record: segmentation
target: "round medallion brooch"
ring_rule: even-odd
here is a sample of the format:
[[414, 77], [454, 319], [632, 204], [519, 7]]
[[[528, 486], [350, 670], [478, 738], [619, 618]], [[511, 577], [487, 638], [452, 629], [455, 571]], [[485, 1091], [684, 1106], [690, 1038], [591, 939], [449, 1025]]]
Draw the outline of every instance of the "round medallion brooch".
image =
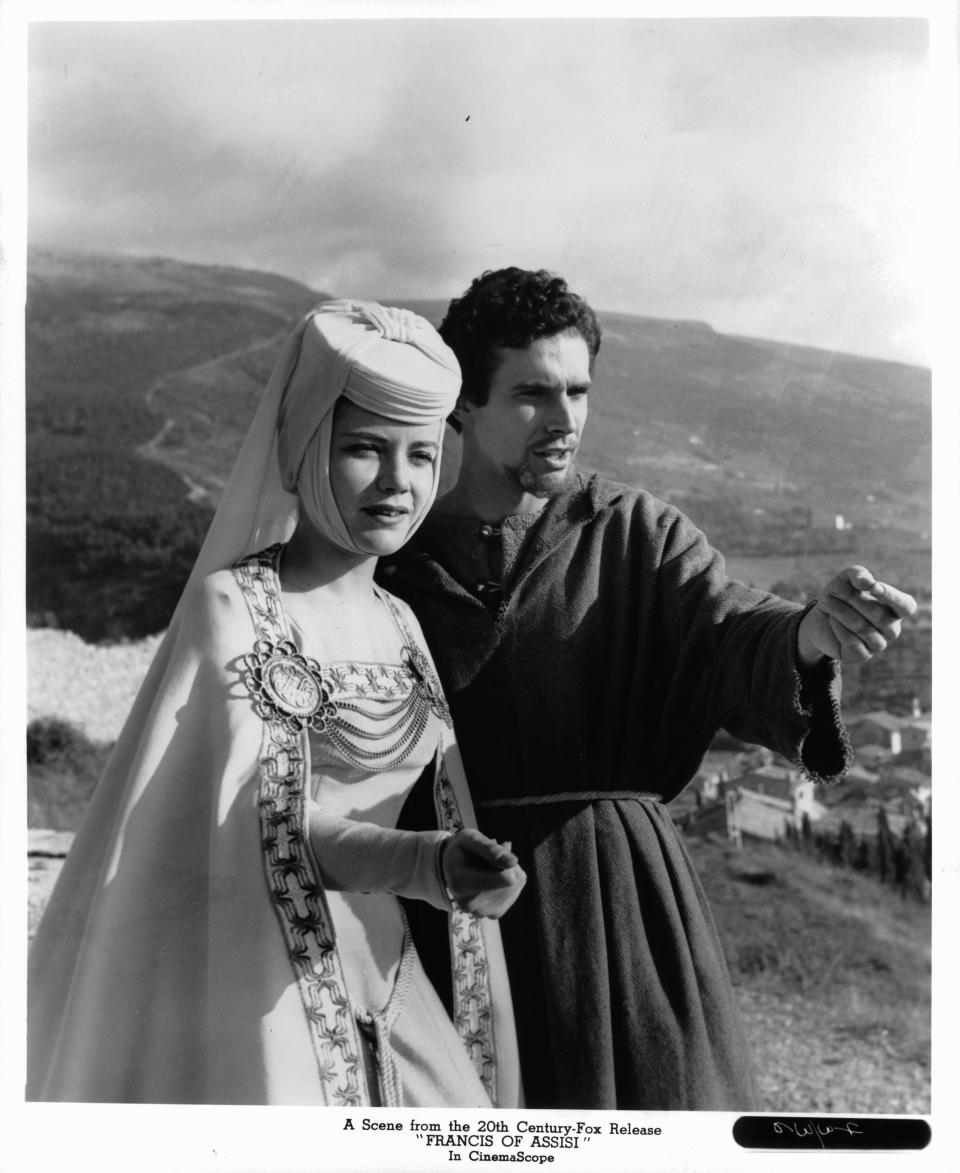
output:
[[241, 657], [241, 679], [253, 699], [256, 711], [264, 720], [279, 720], [292, 732], [299, 732], [307, 727], [322, 731], [337, 714], [337, 706], [330, 700], [331, 694], [324, 680], [320, 664], [301, 653], [291, 641], [285, 640], [276, 643], [265, 639], [257, 639], [252, 652]]

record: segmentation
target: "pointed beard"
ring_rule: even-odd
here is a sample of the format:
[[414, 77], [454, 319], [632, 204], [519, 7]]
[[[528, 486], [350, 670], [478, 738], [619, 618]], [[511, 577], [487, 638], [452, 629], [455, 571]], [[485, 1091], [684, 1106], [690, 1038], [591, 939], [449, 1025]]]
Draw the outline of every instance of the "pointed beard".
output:
[[566, 469], [548, 473], [535, 474], [524, 463], [516, 472], [516, 480], [524, 491], [539, 498], [549, 498], [559, 495], [566, 487], [573, 475], [575, 466], [572, 460]]

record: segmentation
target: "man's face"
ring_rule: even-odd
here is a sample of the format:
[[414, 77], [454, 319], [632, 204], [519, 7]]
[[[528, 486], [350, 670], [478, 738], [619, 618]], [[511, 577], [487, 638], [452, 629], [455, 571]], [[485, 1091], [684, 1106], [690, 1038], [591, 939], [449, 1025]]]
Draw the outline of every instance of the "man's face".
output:
[[539, 508], [543, 500], [562, 489], [573, 465], [587, 413], [587, 401], [590, 384], [589, 354], [586, 342], [576, 330], [570, 330], [534, 340], [527, 348], [499, 348], [501, 361], [492, 378], [488, 402], [480, 406], [461, 400], [463, 432], [463, 468], [472, 483], [502, 501], [504, 513]]

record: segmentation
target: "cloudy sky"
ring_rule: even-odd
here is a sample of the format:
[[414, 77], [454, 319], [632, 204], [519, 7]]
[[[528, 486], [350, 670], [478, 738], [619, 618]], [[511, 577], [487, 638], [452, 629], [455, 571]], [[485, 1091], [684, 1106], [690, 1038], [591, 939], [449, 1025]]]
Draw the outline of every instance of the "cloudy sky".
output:
[[333, 294], [389, 298], [453, 296], [484, 268], [515, 264], [559, 270], [600, 309], [707, 320], [718, 329], [915, 362], [930, 360], [922, 304], [927, 25], [922, 20], [609, 20], [380, 20], [34, 23], [29, 32], [29, 228], [30, 242], [270, 268]]

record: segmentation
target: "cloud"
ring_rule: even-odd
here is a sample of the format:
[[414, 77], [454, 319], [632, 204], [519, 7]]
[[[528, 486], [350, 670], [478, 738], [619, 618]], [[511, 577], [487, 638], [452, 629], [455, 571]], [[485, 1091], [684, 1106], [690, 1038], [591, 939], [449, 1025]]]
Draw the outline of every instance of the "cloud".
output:
[[[336, 293], [448, 297], [482, 269], [508, 263], [561, 269], [603, 307], [669, 316], [712, 318], [715, 325], [853, 349], [922, 358], [919, 301], [921, 241], [909, 225], [921, 222], [918, 141], [926, 27], [922, 21], [690, 20], [674, 21], [345, 21], [34, 25], [31, 34], [31, 235], [37, 241], [272, 268]], [[873, 307], [867, 322], [836, 312], [844, 297]]]

